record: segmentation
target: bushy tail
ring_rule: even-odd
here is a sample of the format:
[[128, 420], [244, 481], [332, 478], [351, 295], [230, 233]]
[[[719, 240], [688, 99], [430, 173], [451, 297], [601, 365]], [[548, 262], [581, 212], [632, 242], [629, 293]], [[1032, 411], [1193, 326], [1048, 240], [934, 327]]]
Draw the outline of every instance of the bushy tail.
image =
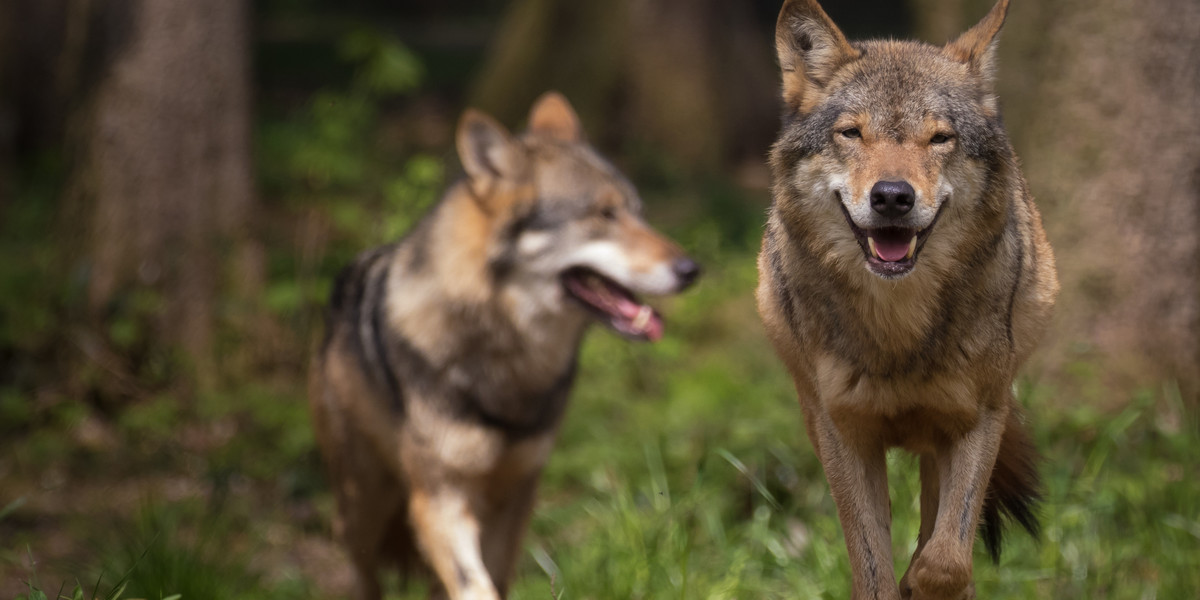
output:
[[1015, 520], [1036, 539], [1039, 533], [1039, 525], [1035, 511], [1037, 503], [1042, 499], [1041, 481], [1036, 467], [1040, 457], [1025, 427], [1019, 409], [1014, 406], [1009, 415], [1001, 441], [998, 457], [989, 484], [983, 509], [980, 527], [983, 541], [994, 562], [999, 562], [1003, 531], [1007, 521]]

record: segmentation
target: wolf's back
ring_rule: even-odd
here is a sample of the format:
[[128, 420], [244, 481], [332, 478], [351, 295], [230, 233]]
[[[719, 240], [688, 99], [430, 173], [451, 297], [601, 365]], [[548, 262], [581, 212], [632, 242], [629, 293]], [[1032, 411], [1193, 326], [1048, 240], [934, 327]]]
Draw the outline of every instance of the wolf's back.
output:
[[397, 245], [393, 244], [364, 252], [340, 272], [335, 281], [326, 315], [326, 337], [321, 352], [323, 361], [328, 361], [330, 352], [339, 351], [347, 352], [380, 396], [386, 397], [395, 409], [403, 409], [402, 391], [393, 366], [386, 337], [388, 331], [385, 317], [388, 278], [391, 272], [392, 261]]

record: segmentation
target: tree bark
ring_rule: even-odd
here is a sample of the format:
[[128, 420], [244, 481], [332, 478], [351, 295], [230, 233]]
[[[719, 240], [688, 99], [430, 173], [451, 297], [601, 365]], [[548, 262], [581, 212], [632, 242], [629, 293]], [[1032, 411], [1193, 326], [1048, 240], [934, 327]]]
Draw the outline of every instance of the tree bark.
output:
[[113, 58], [103, 66], [80, 138], [83, 143], [81, 168], [76, 172], [74, 189], [89, 218], [85, 253], [89, 258], [88, 303], [93, 317], [102, 322], [114, 304], [131, 291], [146, 287], [160, 294], [162, 310], [153, 321], [155, 341], [184, 350], [203, 379], [213, 375], [213, 334], [218, 297], [237, 279], [229, 267], [243, 259], [254, 203], [250, 122], [251, 99], [249, 79], [248, 6], [244, 0], [207, 0], [203, 2], [164, 2], [157, 0], [106, 2], [101, 1], [100, 36]]
[[11, 201], [14, 185], [13, 179], [21, 156], [57, 151], [61, 146], [68, 96], [57, 89], [55, 80], [56, 62], [62, 50], [65, 0], [6, 0], [0, 3], [0, 207]]
[[15, 12], [11, 3], [0, 3], [0, 219], [4, 218], [4, 213], [9, 203], [12, 190], [13, 161], [15, 156], [16, 112], [14, 87], [15, 50], [16, 46], [13, 38], [12, 25]]

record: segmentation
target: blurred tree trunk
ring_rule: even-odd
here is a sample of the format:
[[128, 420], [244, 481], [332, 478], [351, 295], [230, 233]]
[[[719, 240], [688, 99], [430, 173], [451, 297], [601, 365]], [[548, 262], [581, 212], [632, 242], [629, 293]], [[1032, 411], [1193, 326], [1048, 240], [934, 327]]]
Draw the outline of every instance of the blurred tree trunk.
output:
[[4, 219], [4, 213], [9, 201], [12, 190], [13, 162], [15, 155], [16, 110], [15, 103], [15, 50], [16, 46], [13, 35], [13, 20], [15, 13], [12, 3], [0, 3], [0, 219]]
[[605, 142], [639, 139], [650, 142], [687, 166], [707, 169], [731, 158], [761, 157], [778, 126], [777, 85], [770, 31], [762, 29], [752, 16], [750, 3], [707, 0], [517, 0], [512, 3], [500, 27], [474, 91], [472, 102], [509, 123], [521, 121], [534, 98], [547, 89], [560, 89], [577, 107], [589, 131]]
[[70, 90], [59, 90], [55, 83], [56, 61], [61, 55], [64, 28], [63, 23], [66, 0], [5, 0], [0, 3], [0, 207], [11, 200], [18, 160], [24, 155], [36, 155], [61, 149], [63, 127]]
[[[1185, 396], [1195, 401], [1200, 387], [1200, 65], [1200, 4], [1194, 0], [1056, 0], [1052, 2], [1013, 2], [1000, 45], [1000, 92], [1007, 122], [1056, 251], [1063, 288], [1056, 324], [1043, 347], [1046, 364], [1057, 371], [1083, 360], [1101, 369], [1091, 374], [1123, 391], [1173, 378], [1181, 383]], [[972, 0], [910, 0], [919, 6], [947, 5], [958, 20], [965, 11], [969, 22], [987, 10]], [[920, 13], [926, 31], [936, 30], [946, 14]]]
[[[7, 104], [12, 120], [9, 133], [14, 154], [54, 153], [62, 149], [64, 129], [72, 99], [78, 93], [79, 69], [84, 60], [80, 35], [86, 29], [88, 0], [6, 0], [0, 3], [0, 52], [0, 76], [6, 77], [0, 95]], [[65, 46], [68, 36], [75, 42], [70, 52]]]
[[254, 205], [250, 122], [251, 110], [247, 3], [243, 0], [208, 0], [201, 2], [146, 0], [115, 1], [97, 0], [91, 44], [100, 46], [108, 59], [102, 65], [78, 131], [82, 157], [74, 178], [73, 193], [86, 228], [84, 254], [89, 258], [88, 303], [93, 319], [102, 324], [134, 291], [150, 289], [157, 295], [157, 314], [151, 318], [153, 343], [183, 350], [203, 381], [214, 375], [214, 329], [219, 296], [226, 292], [253, 288], [261, 276], [247, 230]]

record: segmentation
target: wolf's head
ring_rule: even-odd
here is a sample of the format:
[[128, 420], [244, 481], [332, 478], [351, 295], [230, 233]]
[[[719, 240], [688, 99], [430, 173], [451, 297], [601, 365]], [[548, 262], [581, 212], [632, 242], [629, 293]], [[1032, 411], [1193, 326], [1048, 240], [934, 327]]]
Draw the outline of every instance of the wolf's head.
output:
[[542, 96], [531, 109], [528, 131], [514, 137], [490, 117], [471, 109], [465, 113], [457, 132], [457, 146], [472, 195], [496, 225], [488, 260], [493, 279], [524, 302], [541, 310], [588, 311], [620, 333], [630, 338], [656, 340], [662, 335], [663, 323], [656, 311], [636, 298], [638, 294], [660, 295], [680, 292], [695, 280], [701, 269], [674, 243], [648, 226], [641, 217], [641, 202], [633, 185], [586, 143], [578, 117], [564, 97], [552, 91]]
[[1009, 0], [1000, 0], [980, 23], [944, 47], [905, 41], [849, 42], [814, 0], [787, 0], [777, 22], [776, 45], [782, 72], [784, 111], [782, 134], [771, 152], [777, 208], [787, 225], [801, 229], [816, 256], [847, 269], [864, 264], [874, 274], [890, 280], [911, 273], [924, 252], [932, 262], [962, 252], [970, 244], [968, 231], [982, 231], [1002, 218], [1006, 199], [995, 198], [996, 183], [1013, 170], [1011, 150], [1001, 125], [993, 84], [995, 38], [1004, 20]]

